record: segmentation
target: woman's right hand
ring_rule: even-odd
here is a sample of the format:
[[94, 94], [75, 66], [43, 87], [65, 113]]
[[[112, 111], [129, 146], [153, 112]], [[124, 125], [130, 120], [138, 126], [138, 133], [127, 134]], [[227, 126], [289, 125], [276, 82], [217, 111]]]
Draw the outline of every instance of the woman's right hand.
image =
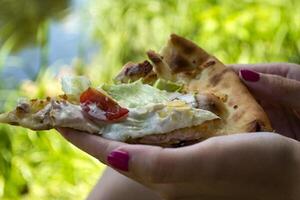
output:
[[285, 136], [300, 140], [300, 69], [300, 65], [285, 63], [275, 63], [273, 64], [242, 64], [228, 65], [231, 67], [237, 72], [242, 80], [260, 103], [268, 115], [275, 132], [279, 133]]

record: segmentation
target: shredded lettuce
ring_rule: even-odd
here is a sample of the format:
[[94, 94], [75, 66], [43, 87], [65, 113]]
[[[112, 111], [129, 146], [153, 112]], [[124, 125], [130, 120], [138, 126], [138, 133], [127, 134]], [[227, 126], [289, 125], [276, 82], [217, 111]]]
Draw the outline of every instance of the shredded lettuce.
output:
[[128, 108], [142, 107], [147, 105], [150, 104], [154, 104], [167, 102], [169, 98], [169, 94], [165, 91], [160, 90], [156, 88], [146, 84], [143, 84], [141, 80], [135, 82], [126, 84], [114, 85], [108, 85], [104, 84], [101, 88], [105, 91], [117, 101], [119, 104]]
[[90, 80], [83, 76], [66, 76], [61, 79], [62, 90], [63, 90], [65, 94], [78, 96], [79, 95], [89, 87], [91, 86], [91, 84]]
[[178, 83], [163, 79], [158, 79], [154, 84], [153, 86], [161, 90], [165, 90], [169, 92], [174, 92], [179, 91], [181, 90], [183, 86], [182, 84], [178, 84]]

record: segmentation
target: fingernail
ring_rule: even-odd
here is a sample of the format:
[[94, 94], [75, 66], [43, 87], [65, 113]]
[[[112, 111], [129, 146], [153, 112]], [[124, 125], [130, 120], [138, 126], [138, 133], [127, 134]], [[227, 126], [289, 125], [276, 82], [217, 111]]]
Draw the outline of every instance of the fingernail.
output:
[[108, 156], [107, 158], [108, 164], [112, 166], [113, 168], [124, 171], [128, 171], [129, 155], [128, 153], [124, 151], [116, 150], [117, 151], [112, 151]]
[[240, 72], [240, 74], [244, 80], [252, 82], [257, 82], [260, 78], [260, 77], [259, 73], [256, 72], [251, 70], [245, 69], [241, 69]]

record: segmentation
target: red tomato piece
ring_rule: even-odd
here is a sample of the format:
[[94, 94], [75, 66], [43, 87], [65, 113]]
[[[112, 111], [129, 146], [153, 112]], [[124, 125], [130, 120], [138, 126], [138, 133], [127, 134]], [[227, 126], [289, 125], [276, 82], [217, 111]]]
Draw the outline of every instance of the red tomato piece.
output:
[[84, 111], [91, 116], [97, 119], [105, 121], [113, 121], [117, 120], [122, 119], [128, 115], [129, 110], [125, 108], [123, 108], [116, 102], [112, 99], [99, 91], [99, 90], [93, 88], [89, 88], [81, 94], [80, 99], [81, 106]]

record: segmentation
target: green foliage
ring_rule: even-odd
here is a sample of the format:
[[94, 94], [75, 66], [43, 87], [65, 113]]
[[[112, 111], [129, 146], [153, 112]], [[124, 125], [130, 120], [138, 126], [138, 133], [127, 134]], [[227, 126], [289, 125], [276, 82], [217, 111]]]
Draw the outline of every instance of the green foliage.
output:
[[[226, 63], [280, 62], [300, 62], [300, 2], [296, 0], [249, 0], [245, 1], [223, 0], [150, 0], [146, 1], [138, 0], [94, 0], [89, 2], [87, 13], [88, 20], [92, 22], [92, 32], [95, 42], [101, 46], [99, 53], [93, 62], [83, 69], [83, 64], [79, 63], [75, 71], [88, 74], [95, 84], [111, 82], [111, 77], [117, 73], [123, 64], [129, 61], [140, 61], [146, 58], [145, 51], [150, 49], [159, 50], [165, 42], [170, 33], [176, 33], [187, 37], [193, 40]], [[103, 165], [75, 148], [54, 131], [38, 132], [29, 131], [21, 128], [0, 125], [0, 199], [83, 199], [87, 194], [103, 169]], [[36, 1], [29, 5], [23, 5], [30, 10], [25, 9], [18, 13], [13, 7], [21, 2], [14, 1], [0, 0], [0, 66], [5, 57], [12, 49], [23, 46], [29, 41], [35, 41], [40, 37], [42, 46], [47, 46], [46, 35], [38, 36], [39, 30], [47, 30], [44, 21], [55, 12], [67, 4], [60, 6], [41, 4]], [[14, 91], [0, 90], [0, 99], [6, 98], [6, 107], [11, 109], [18, 96], [44, 96], [50, 94], [53, 87], [53, 74], [46, 69], [41, 72], [33, 86], [33, 92], [29, 91], [30, 85], [25, 85], [28, 92], [21, 90]], [[3, 22], [17, 19], [17, 26], [2, 28]], [[29, 33], [29, 39], [23, 40], [23, 32]], [[18, 23], [24, 21], [34, 23], [29, 28], [27, 23]], [[25, 13], [31, 13], [30, 17], [24, 17]], [[11, 18], [14, 15], [20, 14], [19, 18]], [[41, 26], [36, 24], [37, 21], [43, 21]], [[31, 12], [35, 6], [37, 12]], [[5, 88], [2, 82], [0, 88]], [[3, 7], [4, 3], [9, 6]], [[30, 31], [26, 30], [33, 27]]]
[[157, 0], [142, 1], [138, 0], [116, 0], [112, 1], [106, 0], [99, 0], [91, 3], [90, 11], [92, 15], [91, 19], [93, 23], [95, 40], [100, 43], [102, 48], [98, 59], [98, 63], [92, 71], [91, 76], [95, 82], [110, 81], [112, 75], [116, 74], [120, 67], [129, 60], [138, 61], [146, 58], [145, 51], [151, 49], [159, 50], [165, 42], [170, 33], [176, 33], [187, 37], [195, 41], [208, 51], [212, 53], [226, 63], [233, 63], [274, 62], [278, 61], [287, 62], [300, 62], [300, 2], [295, 0], [272, 0], [232, 1], [228, 0], [224, 1], [212, 0], [208, 1], [194, 0], [185, 1], [179, 0], [167, 0], [163, 1]]
[[12, 45], [12, 49], [17, 50], [25, 46], [35, 44], [41, 44], [46, 42], [44, 35], [41, 31], [43, 31], [45, 24], [50, 16], [57, 19], [62, 17], [66, 13], [62, 11], [65, 11], [69, 3], [69, 0], [48, 0], [44, 1], [34, 0], [19, 1], [9, 0], [0, 0], [0, 45], [9, 42], [13, 43]]
[[45, 54], [47, 54], [47, 47], [49, 18], [56, 19], [56, 20], [62, 18], [66, 14], [66, 10], [71, 0], [43, 0], [45, 1], [33, 0], [20, 1], [12, 0], [0, 0], [0, 74], [4, 63], [5, 58], [12, 52], [18, 51], [25, 47], [29, 46], [38, 45], [41, 49], [41, 58], [40, 58], [42, 70], [47, 67], [47, 59]]
[[29, 131], [22, 128], [18, 128], [5, 126], [1, 126], [1, 144], [0, 170], [1, 168], [0, 179], [0, 191], [5, 199], [83, 199], [88, 193], [91, 187], [96, 181], [102, 168], [96, 161], [73, 147], [69, 144], [58, 134], [54, 131], [38, 132]]

